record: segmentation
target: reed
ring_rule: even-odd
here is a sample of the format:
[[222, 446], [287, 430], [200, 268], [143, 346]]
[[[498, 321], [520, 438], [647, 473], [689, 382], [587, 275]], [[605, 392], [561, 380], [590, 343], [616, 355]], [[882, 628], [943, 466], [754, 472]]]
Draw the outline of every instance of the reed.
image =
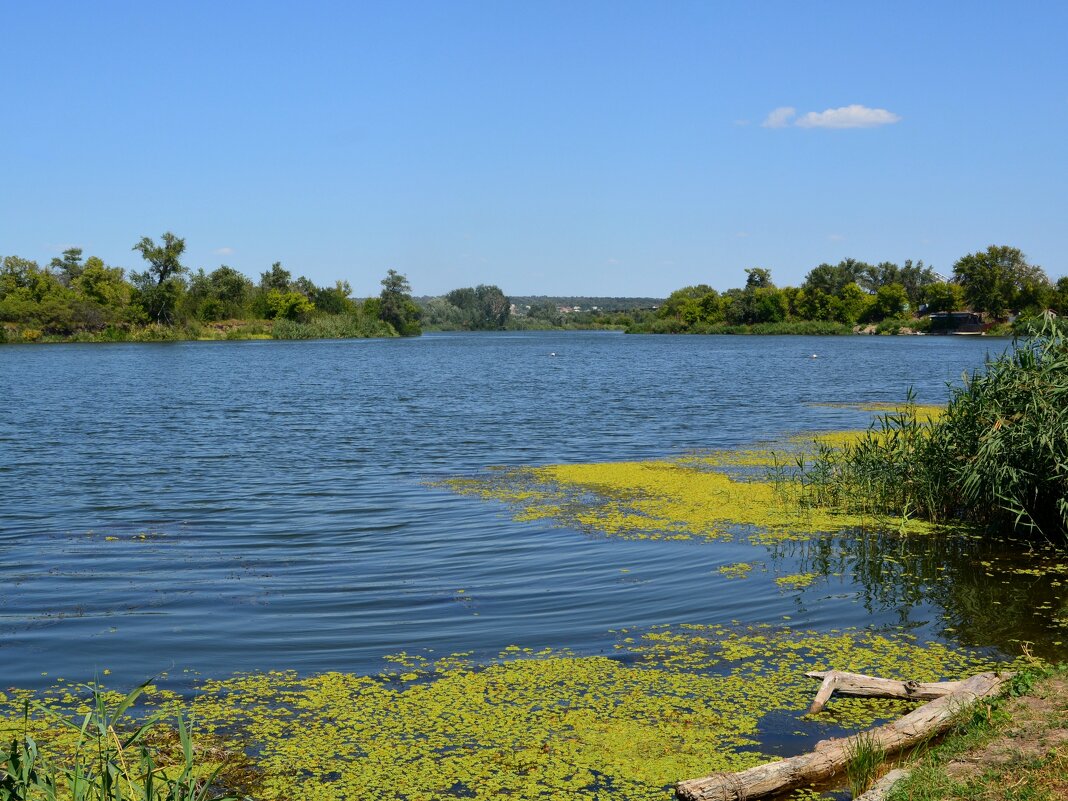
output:
[[[130, 715], [130, 710], [149, 685], [147, 681], [116, 702], [96, 684], [87, 687], [91, 694], [88, 712], [72, 718], [38, 703], [35, 707], [55, 729], [64, 730], [73, 737], [54, 752], [42, 750], [29, 732], [30, 704], [24, 706], [22, 733], [14, 735], [6, 749], [0, 746], [0, 801], [236, 801], [237, 796], [213, 787], [224, 763], [203, 764], [194, 747], [192, 728], [180, 711], [175, 714], [173, 731], [166, 724], [164, 711], [138, 718]], [[151, 743], [172, 738], [176, 732], [177, 748], [163, 750]]]
[[930, 423], [920, 417], [911, 390], [900, 409], [881, 415], [855, 442], [837, 446], [817, 443], [816, 450], [797, 458], [798, 499], [802, 506], [837, 508], [849, 512], [906, 518], [914, 516], [936, 522], [962, 522], [1004, 532], [1010, 531], [1062, 541], [1068, 538], [1068, 342], [1063, 325], [1049, 318], [1027, 340], [1015, 342], [1013, 350], [990, 361], [955, 388], [943, 417]]
[[847, 779], [852, 796], [856, 798], [869, 789], [878, 777], [886, 756], [886, 752], [877, 742], [874, 736], [863, 732], [849, 741], [846, 746], [847, 760], [845, 768]]

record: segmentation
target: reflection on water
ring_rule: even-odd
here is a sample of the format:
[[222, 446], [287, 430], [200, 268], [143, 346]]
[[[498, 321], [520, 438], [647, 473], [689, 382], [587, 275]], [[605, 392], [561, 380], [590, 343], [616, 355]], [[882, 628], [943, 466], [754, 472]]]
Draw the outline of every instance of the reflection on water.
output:
[[829, 583], [839, 577], [848, 577], [859, 601], [870, 614], [894, 613], [903, 627], [929, 627], [945, 638], [976, 647], [995, 647], [1007, 654], [1019, 654], [1025, 643], [1036, 655], [1053, 662], [1068, 657], [1068, 600], [1063, 589], [1068, 581], [1068, 553], [1045, 544], [1009, 538], [993, 539], [953, 531], [927, 536], [904, 537], [894, 532], [869, 532], [851, 531], [802, 542], [782, 542], [771, 546], [771, 558], [820, 575]]

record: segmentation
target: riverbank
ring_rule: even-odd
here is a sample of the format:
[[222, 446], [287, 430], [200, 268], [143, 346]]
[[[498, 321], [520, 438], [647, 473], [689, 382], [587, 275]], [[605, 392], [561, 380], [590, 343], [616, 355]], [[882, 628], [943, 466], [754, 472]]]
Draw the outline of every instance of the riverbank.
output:
[[363, 315], [328, 315], [301, 321], [274, 319], [229, 320], [213, 322], [187, 322], [181, 325], [116, 326], [94, 331], [76, 331], [68, 334], [50, 333], [32, 327], [9, 325], [0, 327], [0, 344], [130, 342], [225, 341], [260, 340], [278, 339], [283, 340], [383, 338], [399, 336], [393, 327], [381, 320]]
[[1000, 699], [977, 706], [969, 718], [939, 744], [910, 765], [911, 776], [894, 787], [889, 801], [1060, 801], [1068, 796], [1068, 669], [1063, 667], [1034, 679], [1029, 673]]

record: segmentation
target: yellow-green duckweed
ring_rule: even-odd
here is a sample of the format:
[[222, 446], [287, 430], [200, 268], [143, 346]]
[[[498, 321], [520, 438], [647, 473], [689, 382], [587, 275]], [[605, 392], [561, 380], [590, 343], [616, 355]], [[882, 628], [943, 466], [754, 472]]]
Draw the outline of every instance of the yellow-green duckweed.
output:
[[291, 672], [256, 674], [205, 683], [191, 707], [199, 729], [251, 751], [259, 772], [255, 796], [262, 799], [438, 799], [458, 797], [590, 798], [667, 799], [674, 781], [715, 771], [741, 769], [771, 758], [759, 752], [762, 718], [769, 712], [795, 717], [795, 726], [813, 740], [826, 735], [831, 724], [853, 729], [899, 714], [907, 707], [900, 702], [837, 699], [816, 719], [803, 715], [817, 685], [802, 675], [805, 670], [834, 668], [926, 680], [960, 677], [992, 666], [986, 661], [945, 645], [919, 642], [907, 635], [882, 636], [867, 632], [794, 632], [768, 627], [684, 626], [656, 628], [617, 646], [626, 660], [509, 648], [498, 663], [478, 669], [459, 654], [436, 662], [402, 653], [391, 658], [398, 670], [373, 677], [334, 673], [302, 678]]
[[803, 573], [799, 574], [780, 576], [774, 579], [775, 583], [780, 587], [784, 589], [800, 590], [812, 584], [820, 575], [816, 573]]
[[[769, 447], [745, 450], [721, 450], [648, 461], [548, 465], [543, 467], [494, 468], [477, 477], [449, 479], [439, 484], [457, 492], [510, 504], [517, 520], [548, 520], [557, 524], [609, 535], [644, 539], [729, 538], [744, 529], [757, 544], [782, 539], [807, 539], [814, 534], [875, 525], [890, 526], [904, 533], [930, 533], [932, 525], [916, 519], [886, 520], [798, 503], [800, 489], [790, 469], [808, 450], [819, 445], [839, 447], [856, 440], [863, 432], [847, 431], [796, 435]], [[917, 416], [928, 422], [942, 413], [941, 406], [916, 407]], [[882, 412], [900, 407], [889, 404], [855, 405], [859, 408]], [[775, 480], [768, 478], [781, 468]]]
[[[681, 460], [558, 465], [535, 468], [497, 469], [487, 476], [449, 480], [443, 484], [458, 492], [510, 504], [517, 520], [546, 520], [592, 532], [636, 538], [667, 539], [703, 538], [722, 539], [734, 536], [741, 527], [750, 527], [750, 538], [761, 543], [770, 539], [806, 539], [815, 534], [880, 523], [869, 516], [839, 513], [824, 509], [805, 509], [790, 500], [790, 488], [767, 481], [741, 479], [707, 467], [701, 457], [691, 456]], [[931, 527], [921, 521], [907, 520], [904, 527], [911, 532], [928, 532]]]
[[748, 577], [753, 568], [753, 564], [746, 562], [741, 562], [719, 567], [718, 572], [728, 578], [738, 579]]

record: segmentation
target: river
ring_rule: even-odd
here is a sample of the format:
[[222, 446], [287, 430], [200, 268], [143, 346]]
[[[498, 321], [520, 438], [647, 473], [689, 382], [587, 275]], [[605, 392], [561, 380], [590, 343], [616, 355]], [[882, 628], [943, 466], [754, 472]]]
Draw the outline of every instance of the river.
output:
[[[670, 623], [769, 622], [812, 629], [901, 626], [933, 638], [1010, 651], [1016, 639], [1032, 640], [1044, 655], [1064, 655], [1053, 619], [1063, 612], [1057, 578], [1009, 574], [987, 581], [980, 546], [928, 541], [910, 546], [844, 537], [840, 548], [792, 543], [771, 552], [748, 542], [630, 541], [513, 519], [504, 507], [431, 485], [442, 478], [477, 474], [489, 466], [652, 458], [703, 449], [748, 446], [793, 432], [865, 427], [871, 414], [839, 404], [901, 400], [912, 386], [921, 402], [944, 402], [948, 385], [1008, 346], [1006, 341], [955, 337], [645, 337], [596, 332], [431, 335], [403, 340], [8, 346], [0, 348], [0, 685], [35, 687], [107, 673], [121, 686], [166, 670], [177, 684], [249, 670], [374, 672], [386, 654], [415, 649], [440, 654], [466, 650], [486, 659], [507, 646], [569, 648], [580, 654], [604, 653], [618, 639], [614, 631]], [[758, 557], [793, 572], [819, 563], [830, 580], [796, 592], [782, 592], [767, 575], [729, 584], [718, 567]], [[889, 547], [908, 570], [889, 574], [880, 554]], [[989, 620], [992, 601], [1005, 610]]]

